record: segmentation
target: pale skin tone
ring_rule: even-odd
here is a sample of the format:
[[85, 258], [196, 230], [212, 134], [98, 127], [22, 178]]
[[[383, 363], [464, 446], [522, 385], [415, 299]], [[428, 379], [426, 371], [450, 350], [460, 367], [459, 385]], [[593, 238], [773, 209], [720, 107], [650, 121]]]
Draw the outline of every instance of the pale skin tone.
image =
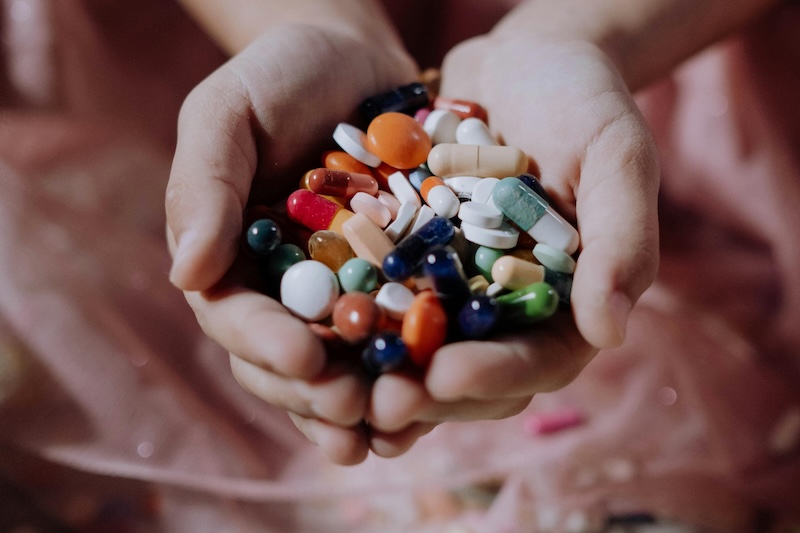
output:
[[775, 4], [774, 0], [601, 0], [539, 0], [520, 3], [487, 36], [478, 36], [452, 49], [442, 66], [442, 95], [478, 101], [488, 109], [492, 128], [505, 142], [529, 153], [559, 210], [578, 224], [582, 246], [572, 293], [572, 310], [528, 331], [490, 341], [453, 344], [438, 350], [424, 379], [389, 373], [372, 383], [350, 370], [329, 363], [322, 341], [274, 300], [244, 287], [233, 268], [242, 224], [242, 212], [250, 196], [275, 199], [291, 190], [298, 176], [290, 170], [319, 156], [314, 151], [366, 96], [415, 80], [419, 72], [378, 4], [367, 1], [294, 0], [290, 2], [183, 0], [187, 7], [234, 57], [195, 89], [184, 104], [179, 121], [179, 140], [167, 193], [168, 230], [174, 259], [171, 281], [184, 291], [205, 332], [229, 351], [233, 374], [244, 387], [269, 403], [286, 408], [296, 425], [335, 462], [354, 465], [371, 451], [386, 458], [404, 453], [416, 440], [444, 420], [502, 419], [522, 411], [536, 393], [558, 389], [573, 380], [599, 349], [622, 344], [629, 310], [654, 278], [658, 264], [657, 198], [659, 167], [651, 138], [630, 93], [665, 74], [683, 59], [748, 22]]

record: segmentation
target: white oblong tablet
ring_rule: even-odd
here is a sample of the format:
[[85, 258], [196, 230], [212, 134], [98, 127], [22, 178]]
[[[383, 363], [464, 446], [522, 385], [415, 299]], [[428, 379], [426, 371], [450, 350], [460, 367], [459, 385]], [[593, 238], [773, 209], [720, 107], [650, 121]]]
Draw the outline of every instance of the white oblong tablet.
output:
[[576, 262], [572, 257], [562, 250], [544, 243], [537, 243], [533, 249], [533, 255], [542, 265], [554, 271], [570, 274], [574, 273]]
[[366, 149], [366, 133], [356, 127], [346, 123], [339, 123], [335, 129], [333, 135], [334, 141], [347, 153], [359, 161], [370, 167], [378, 167], [381, 163], [380, 158]]
[[498, 249], [509, 249], [515, 247], [517, 243], [519, 235], [518, 231], [507, 223], [503, 222], [499, 228], [491, 229], [484, 228], [470, 224], [466, 222], [461, 222], [461, 229], [465, 238], [469, 241], [480, 245]]
[[401, 203], [394, 195], [390, 193], [385, 191], [379, 190], [377, 194], [377, 198], [389, 211], [391, 215], [392, 219], [396, 219]]
[[375, 298], [376, 304], [383, 309], [389, 317], [401, 321], [414, 300], [414, 293], [407, 287], [401, 283], [393, 282], [388, 282], [383, 285], [378, 292]]
[[455, 217], [459, 210], [460, 203], [454, 192], [446, 186], [442, 185], [438, 185], [433, 187], [428, 191], [426, 201], [436, 214], [447, 219]]
[[427, 116], [424, 123], [423, 128], [430, 138], [433, 145], [444, 143], [457, 143], [456, 132], [461, 121], [460, 117], [449, 111], [440, 109], [434, 109]]
[[465, 144], [489, 146], [494, 146], [498, 145], [487, 124], [478, 118], [471, 117], [465, 119], [459, 123], [455, 133], [457, 143], [461, 144]]
[[499, 211], [489, 205], [476, 202], [469, 201], [460, 204], [458, 215], [459, 219], [473, 225], [489, 229], [495, 229], [500, 227], [503, 223], [504, 217]]
[[355, 213], [361, 213], [368, 217], [375, 225], [382, 229], [386, 227], [391, 222], [392, 218], [391, 214], [388, 208], [380, 202], [378, 198], [363, 192], [358, 192], [350, 199], [350, 209]]
[[409, 202], [402, 203], [394, 220], [383, 232], [394, 242], [397, 242], [411, 225], [415, 218], [417, 211], [417, 206]]
[[286, 271], [281, 280], [280, 292], [281, 296], [281, 303], [295, 315], [309, 322], [316, 322], [328, 317], [331, 313], [340, 293], [338, 280], [335, 273], [323, 263], [312, 260], [304, 260], [293, 265]]
[[422, 205], [418, 211], [411, 227], [405, 234], [410, 234], [415, 232], [425, 224], [436, 216], [436, 214], [433, 209], [426, 205]]
[[398, 171], [389, 175], [387, 179], [388, 185], [392, 193], [401, 204], [409, 202], [414, 204], [418, 208], [422, 205], [422, 201], [418, 193], [405, 175], [402, 172]]

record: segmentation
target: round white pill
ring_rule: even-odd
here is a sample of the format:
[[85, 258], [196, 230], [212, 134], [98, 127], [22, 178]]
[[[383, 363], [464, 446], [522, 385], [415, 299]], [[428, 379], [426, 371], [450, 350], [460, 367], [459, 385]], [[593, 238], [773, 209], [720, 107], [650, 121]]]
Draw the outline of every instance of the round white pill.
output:
[[333, 135], [334, 141], [347, 153], [359, 161], [370, 167], [378, 167], [381, 163], [380, 158], [367, 150], [366, 145], [367, 140], [366, 133], [356, 127], [346, 123], [339, 123], [335, 129]]
[[323, 263], [312, 260], [304, 260], [293, 265], [285, 272], [281, 280], [280, 294], [282, 304], [295, 315], [309, 322], [315, 322], [323, 319], [331, 314], [340, 293], [338, 280], [334, 272]]
[[494, 208], [486, 204], [469, 201], [460, 204], [458, 216], [462, 221], [477, 226], [489, 229], [495, 229], [500, 227], [504, 220], [504, 216]]
[[498, 249], [509, 249], [515, 247], [518, 241], [519, 233], [516, 229], [504, 222], [498, 228], [492, 229], [476, 226], [462, 221], [461, 228], [465, 238], [469, 241], [480, 245]]
[[430, 138], [433, 145], [444, 143], [456, 143], [456, 132], [461, 120], [458, 116], [449, 111], [440, 109], [434, 109], [428, 115], [424, 123], [423, 128]]
[[389, 317], [401, 321], [414, 300], [414, 294], [409, 288], [402, 284], [395, 282], [389, 282], [384, 284], [378, 292], [375, 298], [375, 302], [386, 312]]

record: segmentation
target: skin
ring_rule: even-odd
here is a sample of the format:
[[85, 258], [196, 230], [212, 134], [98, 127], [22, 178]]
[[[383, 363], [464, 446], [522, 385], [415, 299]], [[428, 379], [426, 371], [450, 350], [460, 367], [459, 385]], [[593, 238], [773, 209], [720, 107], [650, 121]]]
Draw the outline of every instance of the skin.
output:
[[503, 419], [524, 410], [535, 393], [556, 390], [573, 380], [600, 349], [622, 344], [629, 310], [655, 277], [658, 263], [657, 196], [660, 169], [651, 137], [630, 92], [665, 74], [681, 60], [759, 15], [776, 2], [753, 0], [731, 3], [720, 0], [605, 0], [588, 4], [579, 0], [538, 0], [519, 4], [486, 35], [472, 37], [450, 50], [442, 66], [442, 95], [481, 102], [488, 110], [493, 130], [506, 144], [522, 148], [531, 158], [560, 212], [578, 224], [582, 249], [574, 280], [571, 310], [529, 330], [489, 341], [451, 344], [438, 350], [424, 378], [388, 373], [370, 384], [359, 372], [328, 357], [322, 341], [276, 302], [247, 288], [235, 260], [244, 208], [249, 199], [275, 199], [290, 191], [304, 161], [313, 161], [338, 121], [346, 121], [362, 98], [417, 79], [418, 71], [377, 3], [353, 0], [337, 3], [303, 0], [288, 2], [184, 0], [186, 6], [234, 56], [188, 96], [179, 119], [179, 138], [166, 198], [169, 240], [174, 257], [171, 281], [183, 291], [205, 332], [230, 352], [232, 372], [241, 385], [263, 400], [286, 409], [299, 429], [337, 464], [362, 462], [369, 452], [386, 457], [401, 455], [419, 438], [445, 420]]

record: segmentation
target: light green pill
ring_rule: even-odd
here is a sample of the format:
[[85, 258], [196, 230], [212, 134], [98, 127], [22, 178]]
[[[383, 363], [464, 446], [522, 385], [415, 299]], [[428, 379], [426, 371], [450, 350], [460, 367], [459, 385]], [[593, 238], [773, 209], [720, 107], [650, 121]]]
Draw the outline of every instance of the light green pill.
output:
[[369, 293], [376, 289], [378, 284], [378, 273], [376, 268], [372, 263], [360, 258], [352, 258], [343, 264], [337, 274], [341, 288], [345, 292], [360, 292]]
[[497, 209], [526, 232], [538, 222], [547, 212], [548, 203], [529, 188], [520, 180], [516, 178], [504, 178], [493, 188], [492, 199]]
[[530, 324], [552, 316], [558, 307], [559, 296], [552, 286], [544, 282], [537, 282], [511, 293], [497, 297], [497, 302], [500, 307], [501, 319], [505, 320], [514, 325], [521, 325]]
[[497, 260], [505, 255], [503, 251], [501, 250], [484, 246], [481, 246], [476, 249], [475, 254], [474, 262], [476, 270], [490, 283], [494, 281], [491, 274], [492, 268], [494, 264]]
[[574, 273], [576, 263], [574, 259], [563, 251], [547, 244], [543, 243], [538, 243], [533, 249], [533, 255], [542, 265], [554, 271], [569, 274]]

